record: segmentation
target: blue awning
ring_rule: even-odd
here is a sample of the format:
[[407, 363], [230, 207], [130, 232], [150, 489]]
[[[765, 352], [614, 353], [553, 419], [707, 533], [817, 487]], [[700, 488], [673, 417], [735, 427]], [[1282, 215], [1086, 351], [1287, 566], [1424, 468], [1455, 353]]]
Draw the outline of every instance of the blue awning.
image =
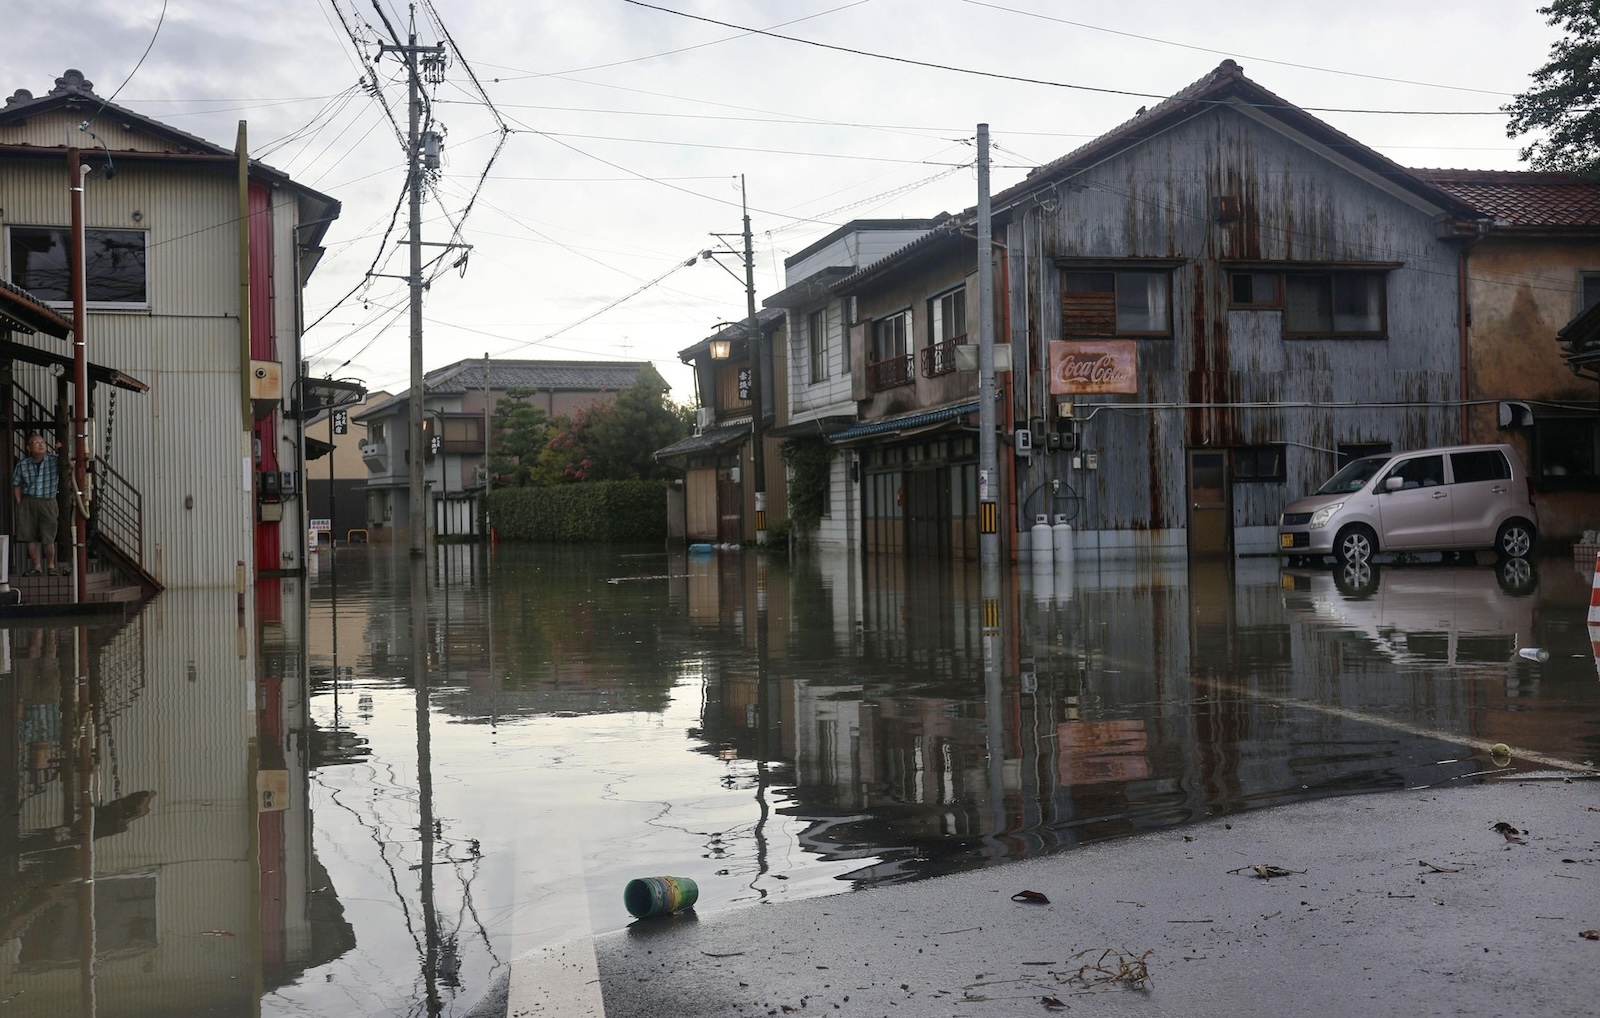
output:
[[964, 403], [892, 417], [860, 422], [846, 429], [827, 436], [829, 442], [840, 443], [877, 435], [916, 430], [947, 422], [978, 411], [980, 401], [975, 400]]

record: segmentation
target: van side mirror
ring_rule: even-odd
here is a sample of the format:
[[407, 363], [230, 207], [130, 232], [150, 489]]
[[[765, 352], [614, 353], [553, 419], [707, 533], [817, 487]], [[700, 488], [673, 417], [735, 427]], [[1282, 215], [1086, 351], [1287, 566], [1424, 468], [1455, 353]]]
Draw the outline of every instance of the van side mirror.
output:
[[1399, 490], [1403, 487], [1405, 482], [1403, 477], [1397, 476], [1390, 476], [1384, 480], [1384, 489], [1387, 491], [1395, 491]]

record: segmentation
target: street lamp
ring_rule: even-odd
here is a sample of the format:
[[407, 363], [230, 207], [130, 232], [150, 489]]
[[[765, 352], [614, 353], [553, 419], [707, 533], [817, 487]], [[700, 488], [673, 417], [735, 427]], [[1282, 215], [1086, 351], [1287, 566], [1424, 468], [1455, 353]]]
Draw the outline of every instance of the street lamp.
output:
[[731, 340], [723, 339], [713, 339], [710, 343], [710, 355], [713, 360], [725, 360], [729, 359], [731, 352]]

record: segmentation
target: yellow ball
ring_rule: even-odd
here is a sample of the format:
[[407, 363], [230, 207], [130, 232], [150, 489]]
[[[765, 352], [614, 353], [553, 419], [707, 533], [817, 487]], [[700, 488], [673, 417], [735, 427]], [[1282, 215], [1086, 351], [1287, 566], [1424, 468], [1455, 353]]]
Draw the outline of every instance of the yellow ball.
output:
[[1500, 766], [1504, 766], [1510, 762], [1512, 752], [1509, 746], [1503, 743], [1496, 743], [1490, 749], [1490, 751], [1493, 762]]

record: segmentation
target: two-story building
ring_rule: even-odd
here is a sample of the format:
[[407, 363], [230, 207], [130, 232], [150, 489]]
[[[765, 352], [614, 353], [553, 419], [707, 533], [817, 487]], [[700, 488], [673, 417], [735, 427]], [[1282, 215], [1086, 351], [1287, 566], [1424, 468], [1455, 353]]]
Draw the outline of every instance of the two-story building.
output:
[[[1457, 286], [1463, 248], [1483, 217], [1476, 209], [1254, 83], [1227, 60], [1202, 80], [993, 196], [997, 343], [1009, 346], [1014, 369], [1000, 380], [1002, 530], [1023, 534], [1039, 514], [1068, 516], [1079, 548], [1199, 555], [1272, 551], [1284, 502], [1320, 483], [1346, 455], [1451, 442], [1459, 435], [1463, 324]], [[917, 357], [939, 364], [940, 324], [977, 296], [968, 281], [976, 265], [971, 213], [834, 285], [835, 296], [856, 300], [853, 343], [867, 372], [860, 423], [834, 438], [861, 441], [867, 550], [919, 550], [951, 533], [949, 548], [959, 550], [975, 493], [975, 381], [963, 372], [928, 379]]]
[[[424, 375], [424, 433], [429, 437], [425, 472], [430, 536], [460, 537], [478, 533], [477, 500], [485, 485], [485, 464], [493, 434], [492, 414], [498, 401], [510, 393], [544, 411], [550, 417], [565, 416], [597, 402], [614, 400], [618, 392], [632, 385], [648, 362], [570, 361], [492, 359], [487, 357], [461, 360]], [[409, 537], [410, 391], [372, 403], [350, 417], [367, 432], [358, 445], [366, 468], [366, 526], [373, 543], [408, 543]]]
[[[303, 456], [298, 416], [306, 401], [300, 380], [302, 288], [321, 255], [320, 242], [341, 209], [338, 202], [249, 157], [243, 122], [233, 149], [215, 144], [103, 99], [81, 72], [68, 70], [43, 97], [18, 89], [0, 110], [0, 274], [70, 319], [74, 224], [68, 166], [75, 158], [83, 168], [82, 228], [86, 299], [82, 333], [91, 361], [139, 380], [149, 390], [136, 394], [114, 385], [97, 385], [88, 410], [98, 500], [116, 499], [128, 566], [165, 586], [232, 586], [240, 573], [296, 572], [304, 567]], [[49, 357], [72, 353], [54, 338], [36, 333], [12, 340], [37, 353], [9, 357], [8, 458], [19, 455], [28, 430], [39, 430], [71, 450], [70, 415], [56, 414], [61, 366]], [[109, 515], [93, 531], [105, 536]]]
[[[834, 296], [831, 286], [925, 234], [948, 217], [929, 219], [854, 220], [842, 226], [785, 259], [785, 288], [764, 300], [764, 306], [786, 312], [788, 420], [782, 436], [798, 440], [833, 435], [857, 423], [859, 402], [867, 390], [851, 338], [856, 316], [854, 301]], [[818, 548], [852, 548], [860, 538], [857, 511], [860, 466], [851, 454], [833, 455], [819, 523], [809, 540]], [[959, 328], [940, 339], [946, 346], [959, 341], [958, 335], [966, 332], [963, 320]], [[922, 370], [948, 371], [943, 362], [922, 365]]]
[[[693, 543], [734, 544], [758, 539], [758, 524], [787, 517], [787, 474], [782, 460], [779, 434], [787, 422], [789, 397], [784, 338], [785, 314], [769, 307], [757, 315], [758, 341], [752, 346], [748, 322], [731, 323], [680, 353], [680, 359], [694, 368], [697, 404], [695, 434], [654, 452], [656, 461], [682, 473], [668, 492], [669, 538]], [[762, 485], [755, 482], [757, 419], [759, 423]], [[757, 489], [764, 503], [765, 519], [758, 519]]]

